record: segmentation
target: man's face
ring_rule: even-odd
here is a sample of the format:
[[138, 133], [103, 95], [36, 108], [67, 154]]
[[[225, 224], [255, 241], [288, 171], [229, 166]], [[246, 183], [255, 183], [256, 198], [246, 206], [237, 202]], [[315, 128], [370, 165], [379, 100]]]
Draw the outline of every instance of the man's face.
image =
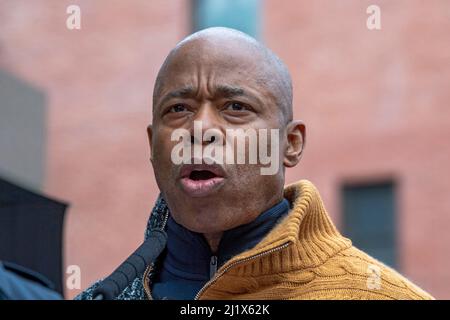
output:
[[[252, 221], [258, 215], [281, 200], [284, 182], [283, 156], [286, 146], [285, 121], [273, 93], [265, 83], [262, 70], [266, 67], [259, 62], [258, 53], [251, 50], [245, 50], [231, 42], [223, 46], [209, 43], [205, 40], [197, 39], [181, 47], [170, 59], [164, 70], [154, 101], [153, 126], [148, 128], [152, 153], [152, 161], [157, 183], [170, 208], [173, 218], [179, 223], [192, 231], [203, 233], [221, 232]], [[172, 133], [178, 129], [186, 129], [194, 136], [194, 122], [201, 124], [202, 134], [209, 129], [214, 129], [217, 134], [223, 136], [224, 148], [227, 142], [226, 134], [229, 129], [252, 129], [259, 135], [262, 129], [279, 129], [279, 139], [271, 142], [269, 133], [266, 146], [270, 155], [271, 144], [275, 143], [279, 146], [277, 156], [281, 161], [274, 175], [261, 175], [261, 163], [249, 164], [249, 148], [246, 148], [246, 160], [244, 164], [195, 165], [183, 164], [173, 164], [172, 151], [179, 142], [171, 139]], [[192, 143], [200, 145], [204, 148], [209, 142], [192, 137]]]

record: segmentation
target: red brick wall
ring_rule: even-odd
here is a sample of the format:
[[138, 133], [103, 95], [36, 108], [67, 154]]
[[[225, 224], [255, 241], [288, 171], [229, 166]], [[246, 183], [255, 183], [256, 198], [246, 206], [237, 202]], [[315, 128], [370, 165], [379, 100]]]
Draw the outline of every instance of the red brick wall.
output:
[[[450, 97], [447, 87], [450, 79], [448, 31], [450, 2], [446, 1], [375, 1], [382, 9], [382, 31], [369, 31], [366, 27], [366, 9], [373, 1], [330, 1], [264, 0], [263, 40], [286, 61], [293, 75], [295, 88], [295, 114], [306, 121], [308, 127], [307, 148], [301, 164], [288, 172], [288, 182], [303, 178], [311, 179], [318, 187], [331, 214], [339, 222], [340, 211], [338, 193], [341, 182], [377, 177], [395, 177], [399, 182], [399, 236], [402, 271], [437, 297], [450, 298], [450, 234], [446, 230], [450, 225], [449, 169], [450, 147], [446, 140], [450, 135], [450, 109], [445, 105]], [[113, 270], [142, 240], [146, 220], [157, 191], [150, 165], [145, 129], [150, 120], [152, 86], [157, 70], [170, 49], [189, 32], [190, 18], [189, 1], [137, 0], [128, 1], [0, 0], [0, 66], [44, 89], [48, 96], [48, 147], [45, 192], [70, 202], [65, 231], [65, 265], [80, 265], [82, 272], [82, 288]], [[71, 4], [79, 4], [82, 11], [82, 30], [70, 31], [65, 27], [66, 7]], [[69, 290], [67, 296], [72, 297], [79, 291]]]
[[[307, 122], [307, 142], [304, 157], [299, 167], [288, 171], [289, 181], [304, 177], [312, 180], [320, 190], [328, 209], [338, 223], [340, 214], [339, 189], [341, 182], [377, 179], [385, 177], [397, 179], [399, 183], [398, 234], [401, 271], [437, 297], [450, 298], [450, 198], [448, 194], [450, 187], [450, 109], [448, 103], [450, 99], [450, 43], [448, 39], [450, 2], [446, 1], [276, 1], [266, 1], [264, 35], [267, 44], [285, 60], [292, 73], [295, 87], [295, 115]], [[371, 31], [366, 28], [366, 8], [371, 4], [378, 4], [381, 10], [381, 31]]]
[[[46, 192], [70, 202], [65, 228], [65, 265], [80, 265], [82, 274], [82, 288], [97, 278], [107, 275], [142, 242], [146, 221], [157, 193], [149, 160], [146, 126], [151, 122], [151, 99], [153, 83], [158, 69], [170, 49], [182, 38], [188, 34], [188, 9], [186, 1], [147, 0], [45, 1], [0, 1], [0, 24], [1, 66], [31, 81], [48, 93], [48, 146]], [[81, 8], [82, 30], [72, 32], [66, 28], [66, 6], [77, 3]], [[68, 298], [74, 296], [78, 290], [67, 291]]]

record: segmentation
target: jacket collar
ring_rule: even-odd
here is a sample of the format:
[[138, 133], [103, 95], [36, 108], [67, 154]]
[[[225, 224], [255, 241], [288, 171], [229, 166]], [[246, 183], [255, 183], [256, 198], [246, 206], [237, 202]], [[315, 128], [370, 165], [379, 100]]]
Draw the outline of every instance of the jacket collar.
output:
[[[284, 196], [290, 204], [291, 210], [255, 247], [235, 256], [227, 262], [217, 272], [238, 264], [243, 266], [255, 263], [264, 267], [250, 268], [244, 272], [270, 274], [311, 267], [319, 265], [338, 252], [351, 246], [351, 241], [340, 234], [330, 219], [317, 190], [309, 180], [301, 180], [285, 187]], [[153, 209], [147, 225], [146, 239], [151, 228], [165, 228], [169, 214], [169, 210], [164, 199], [160, 195]]]
[[[340, 251], [352, 246], [351, 241], [340, 234], [332, 222], [324, 206], [321, 198], [315, 186], [309, 180], [301, 180], [285, 187], [284, 196], [290, 203], [292, 208], [287, 216], [254, 248], [235, 257], [222, 267], [227, 268], [231, 265], [237, 265], [239, 261], [248, 261], [248, 263], [241, 263], [241, 275], [251, 275], [274, 274], [318, 266]], [[261, 266], [258, 268], [254, 268], [255, 263]]]
[[164, 258], [163, 267], [179, 278], [194, 280], [209, 280], [211, 275], [210, 264], [212, 259], [217, 262], [217, 266], [219, 267], [238, 254], [252, 248], [259, 243], [264, 236], [268, 234], [280, 218], [284, 217], [289, 211], [289, 203], [285, 198], [277, 204], [259, 215], [256, 219], [249, 223], [237, 227], [230, 230], [225, 231], [219, 244], [217, 252], [212, 252], [202, 234], [195, 232], [189, 230], [179, 224], [170, 216], [166, 226], [168, 239], [166, 254]]

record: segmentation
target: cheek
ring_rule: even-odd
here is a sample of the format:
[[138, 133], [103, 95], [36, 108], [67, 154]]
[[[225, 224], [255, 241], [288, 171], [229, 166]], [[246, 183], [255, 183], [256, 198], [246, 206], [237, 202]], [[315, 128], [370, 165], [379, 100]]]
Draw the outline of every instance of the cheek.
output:
[[159, 135], [154, 137], [153, 144], [153, 150], [152, 163], [153, 169], [157, 182], [161, 189], [161, 185], [167, 186], [173, 183], [174, 176], [175, 174], [174, 170], [174, 166], [171, 160], [171, 153], [172, 149], [176, 142], [172, 142], [170, 139], [170, 134], [166, 135], [159, 134]]
[[153, 144], [153, 158], [157, 161], [166, 161], [164, 162], [170, 161], [171, 153], [172, 150], [176, 143], [176, 141], [171, 141], [170, 137], [170, 133], [164, 134], [166, 133], [160, 133], [154, 137]]
[[254, 189], [259, 189], [254, 187], [256, 185], [261, 186], [262, 181], [266, 178], [260, 174], [260, 165], [240, 164], [234, 166], [234, 171], [232, 176], [233, 186], [236, 190], [246, 190], [247, 193]]

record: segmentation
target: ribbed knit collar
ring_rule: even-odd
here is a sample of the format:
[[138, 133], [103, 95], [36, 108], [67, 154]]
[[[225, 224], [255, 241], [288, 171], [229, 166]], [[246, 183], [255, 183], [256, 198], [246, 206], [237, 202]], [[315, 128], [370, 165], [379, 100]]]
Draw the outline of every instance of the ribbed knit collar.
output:
[[163, 268], [175, 276], [186, 279], [193, 280], [204, 280], [206, 281], [210, 279], [210, 262], [212, 256], [217, 257], [217, 263], [218, 267], [222, 266], [224, 263], [236, 255], [257, 245], [263, 237], [267, 235], [281, 217], [285, 216], [289, 210], [289, 202], [285, 198], [273, 207], [259, 215], [256, 219], [249, 223], [224, 232], [218, 247], [217, 252], [212, 252], [202, 234], [190, 231], [176, 222], [172, 217], [169, 217], [167, 224], [167, 231], [168, 239], [166, 255], [163, 260]]
[[[228, 283], [230, 291], [244, 281], [253, 281], [254, 277], [259, 277], [267, 275], [273, 280], [283, 273], [318, 266], [322, 264], [331, 257], [343, 250], [352, 246], [351, 241], [341, 235], [331, 221], [325, 209], [318, 191], [309, 180], [301, 180], [285, 187], [284, 192], [284, 198], [288, 200], [291, 209], [288, 214], [254, 247], [235, 256], [222, 265], [216, 272], [218, 278], [224, 273], [236, 276], [239, 281]], [[165, 228], [165, 219], [168, 215], [168, 207], [161, 195], [157, 201], [148, 222], [146, 232], [147, 239], [152, 228]], [[217, 283], [213, 283], [198, 294], [198, 298], [213, 298]], [[149, 280], [155, 275], [152, 271], [148, 276]]]
[[[285, 187], [284, 196], [290, 203], [291, 209], [287, 216], [280, 221], [275, 228], [252, 249], [244, 252], [234, 257], [222, 266], [217, 272], [218, 276], [226, 272], [237, 277], [242, 281], [266, 275], [273, 277], [283, 273], [318, 266], [340, 251], [351, 247], [351, 241], [341, 235], [331, 221], [324, 207], [323, 203], [317, 190], [312, 183], [305, 179]], [[199, 295], [203, 298], [214, 295], [214, 284]], [[242, 285], [239, 283], [233, 283], [229, 286]], [[230, 287], [226, 289], [233, 290]]]

